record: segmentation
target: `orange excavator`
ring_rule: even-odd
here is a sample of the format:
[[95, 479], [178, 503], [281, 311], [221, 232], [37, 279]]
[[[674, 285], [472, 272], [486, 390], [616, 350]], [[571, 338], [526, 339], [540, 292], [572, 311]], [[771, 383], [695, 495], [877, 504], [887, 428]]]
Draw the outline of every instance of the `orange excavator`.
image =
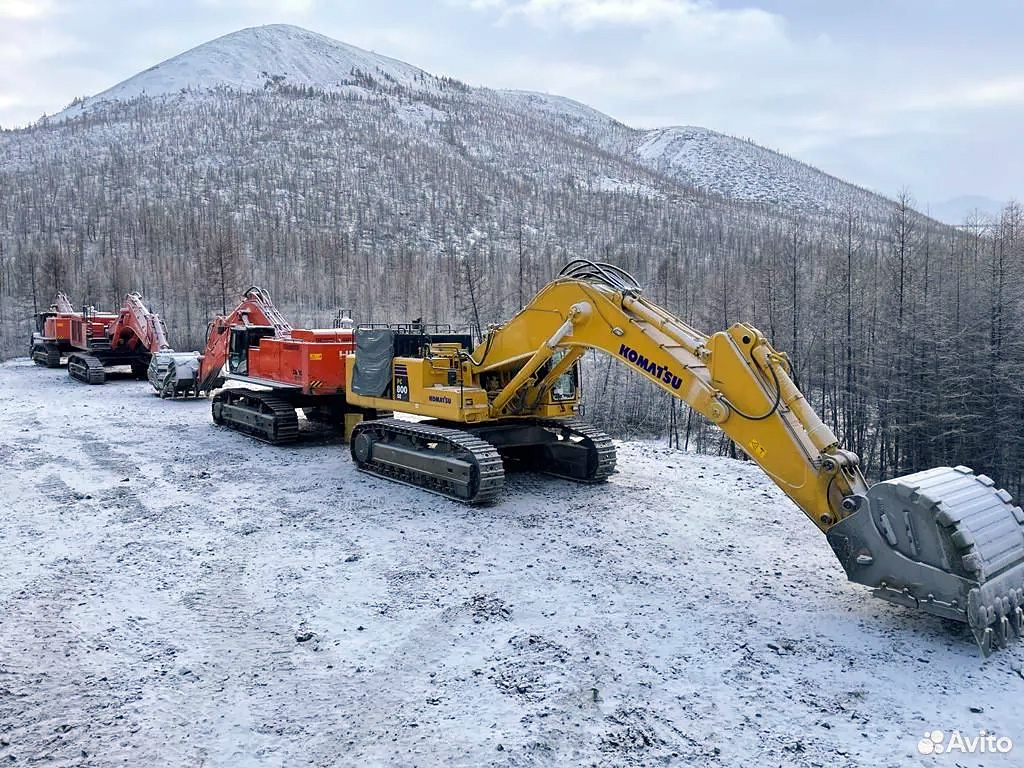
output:
[[130, 366], [133, 375], [137, 378], [145, 377], [152, 354], [169, 349], [163, 324], [159, 317], [146, 308], [139, 293], [128, 293], [118, 314], [96, 312], [90, 306], [70, 319], [70, 346], [74, 350], [68, 359], [68, 374], [76, 380], [90, 384], [103, 384], [106, 380], [106, 368], [114, 366]]
[[74, 318], [78, 318], [82, 315], [75, 311], [69, 298], [64, 292], [58, 292], [53, 303], [47, 311], [41, 312], [36, 315], [37, 330], [32, 335], [30, 342], [30, 355], [36, 364], [52, 368], [61, 367], [62, 357], [73, 350], [71, 343], [71, 323]]
[[308, 421], [322, 423], [334, 428], [342, 428], [349, 413], [356, 419], [377, 417], [379, 411], [347, 404], [345, 394], [345, 359], [355, 351], [353, 324], [345, 318], [333, 329], [294, 329], [262, 289], [252, 286], [232, 313], [215, 318], [210, 324], [203, 353], [166, 353], [156, 356], [150, 368], [150, 382], [161, 396], [212, 394], [213, 422], [274, 444], [287, 443], [299, 439], [299, 409]]

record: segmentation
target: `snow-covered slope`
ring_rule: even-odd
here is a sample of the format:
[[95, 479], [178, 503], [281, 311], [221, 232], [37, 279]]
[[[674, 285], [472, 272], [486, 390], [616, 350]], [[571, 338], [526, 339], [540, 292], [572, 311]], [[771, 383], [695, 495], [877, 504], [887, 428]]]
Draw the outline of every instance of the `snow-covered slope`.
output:
[[[450, 98], [454, 88], [466, 113], [479, 110], [482, 105], [517, 113], [545, 130], [568, 134], [591, 142], [595, 151], [612, 155], [633, 166], [662, 174], [667, 180], [742, 201], [772, 204], [808, 212], [839, 212], [852, 205], [874, 218], [885, 215], [888, 200], [763, 147], [698, 127], [674, 127], [647, 131], [635, 130], [588, 106], [561, 96], [513, 90], [502, 91], [474, 88], [436, 77], [406, 63], [369, 52], [292, 25], [274, 25], [244, 29], [211, 41], [161, 63], [54, 116], [56, 122], [96, 112], [101, 107], [142, 97], [173, 98], [185, 92], [197, 95], [222, 90], [249, 92], [292, 86], [333, 93], [383, 96], [387, 103], [399, 95], [411, 125], [448, 117], [435, 111], [433, 105], [414, 103], [446, 91]], [[634, 193], [636, 179], [609, 184], [603, 177], [579, 180], [591, 188]], [[484, 149], [477, 157], [493, 154]]]
[[1024, 710], [1020, 705], [1024, 642], [982, 661], [964, 628], [874, 599], [867, 589], [848, 583], [822, 536], [752, 463], [674, 452], [646, 442], [619, 445], [619, 473], [598, 487], [528, 474], [512, 475], [506, 496], [491, 507], [474, 508], [356, 472], [343, 446], [327, 443], [286, 448], [267, 445], [213, 426], [206, 401], [159, 401], [146, 384], [119, 380], [91, 389], [24, 359], [0, 365], [0, 640], [0, 759], [5, 765], [272, 768], [283, 766], [402, 766], [476, 768], [755, 766], [858, 768], [922, 765], [1020, 766], [1019, 753], [921, 758], [917, 747], [925, 732], [958, 730], [973, 739], [983, 730], [1024, 743]]
[[625, 137], [634, 136], [639, 133], [593, 108], [569, 98], [543, 93], [515, 90], [498, 91], [510, 105], [539, 117], [543, 116], [554, 120], [571, 132], [588, 136], [620, 150], [626, 148]]
[[425, 91], [436, 90], [437, 78], [403, 62], [363, 50], [293, 25], [269, 25], [244, 29], [215, 39], [156, 65], [55, 116], [57, 120], [76, 116], [103, 102], [126, 101], [145, 95], [153, 97], [171, 95], [187, 90], [198, 91], [226, 88], [242, 91], [250, 91], [282, 84], [337, 93], [369, 77], [384, 84], [396, 84], [408, 89]]
[[885, 198], [850, 184], [798, 161], [753, 143], [698, 127], [674, 127], [647, 131], [632, 151], [642, 163], [670, 175], [687, 184], [736, 199], [774, 204], [810, 210], [842, 211], [849, 205], [879, 213], [890, 204]]

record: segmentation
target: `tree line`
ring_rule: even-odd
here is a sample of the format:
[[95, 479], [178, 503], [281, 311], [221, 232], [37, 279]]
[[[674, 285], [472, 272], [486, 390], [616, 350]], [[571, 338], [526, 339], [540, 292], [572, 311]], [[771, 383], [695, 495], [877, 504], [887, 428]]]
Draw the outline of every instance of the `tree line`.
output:
[[[34, 314], [62, 289], [77, 303], [110, 310], [132, 289], [162, 315], [177, 349], [201, 348], [209, 319], [233, 306], [248, 285], [262, 285], [295, 326], [328, 325], [340, 307], [362, 322], [406, 321], [413, 317], [480, 327], [506, 320], [573, 257], [610, 262], [634, 273], [650, 298], [708, 334], [741, 320], [753, 323], [790, 356], [798, 385], [872, 477], [890, 476], [942, 464], [968, 463], [1020, 495], [1024, 457], [1024, 354], [1019, 337], [1024, 239], [1021, 208], [1011, 203], [997, 220], [950, 228], [919, 215], [904, 193], [881, 215], [851, 202], [844, 211], [805, 211], [772, 205], [737, 203], [694, 188], [625, 159], [562, 124], [477, 97], [468, 110], [465, 90], [453, 87], [428, 104], [447, 118], [420, 120], [396, 92], [360, 97], [296, 91], [181, 96], [166, 103], [143, 99], [71, 121], [0, 135], [0, 356], [25, 354]], [[585, 397], [591, 420], [617, 436], [663, 436], [693, 450], [726, 453], [736, 450], [718, 432], [615, 362], [590, 354], [585, 359]]]

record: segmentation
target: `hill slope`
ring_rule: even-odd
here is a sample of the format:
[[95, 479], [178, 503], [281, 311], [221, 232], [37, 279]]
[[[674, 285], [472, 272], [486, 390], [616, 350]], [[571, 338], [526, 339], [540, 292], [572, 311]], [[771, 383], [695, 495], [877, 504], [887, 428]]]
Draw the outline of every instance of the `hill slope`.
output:
[[[738, 200], [778, 205], [807, 212], [840, 211], [853, 205], [875, 216], [884, 215], [886, 200], [799, 162], [753, 144], [700, 128], [672, 128], [644, 131], [629, 128], [596, 110], [564, 97], [520, 91], [497, 91], [464, 88], [467, 105], [496, 93], [507, 107], [536, 122], [548, 122], [558, 129], [587, 138], [601, 148], [660, 173], [677, 182]], [[199, 93], [227, 89], [243, 92], [282, 87], [309, 88], [329, 93], [365, 95], [399, 86], [405, 97], [420, 101], [442, 91], [443, 81], [401, 61], [379, 55], [288, 24], [244, 29], [209, 42], [161, 63], [54, 116], [58, 122], [94, 112], [97, 107], [143, 97], [168, 97], [187, 91]]]

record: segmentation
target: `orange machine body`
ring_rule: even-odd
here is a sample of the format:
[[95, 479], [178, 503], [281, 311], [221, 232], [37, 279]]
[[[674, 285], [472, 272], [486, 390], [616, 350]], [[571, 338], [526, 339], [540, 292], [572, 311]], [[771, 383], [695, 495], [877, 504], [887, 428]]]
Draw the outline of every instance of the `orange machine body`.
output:
[[248, 352], [248, 376], [254, 379], [260, 379], [298, 387], [305, 395], [332, 395], [344, 392], [346, 378], [345, 373], [346, 355], [353, 354], [355, 349], [354, 334], [351, 329], [292, 329], [289, 336], [261, 338], [257, 346], [251, 347]]
[[43, 337], [45, 341], [62, 342], [69, 342], [71, 338], [71, 334], [72, 322], [76, 315], [70, 314], [59, 313], [55, 315], [47, 317], [44, 322]]
[[70, 330], [70, 341], [72, 346], [81, 350], [90, 350], [92, 340], [106, 339], [108, 331], [113, 328], [120, 315], [111, 313], [94, 312], [79, 316], [73, 316], [69, 318]]

